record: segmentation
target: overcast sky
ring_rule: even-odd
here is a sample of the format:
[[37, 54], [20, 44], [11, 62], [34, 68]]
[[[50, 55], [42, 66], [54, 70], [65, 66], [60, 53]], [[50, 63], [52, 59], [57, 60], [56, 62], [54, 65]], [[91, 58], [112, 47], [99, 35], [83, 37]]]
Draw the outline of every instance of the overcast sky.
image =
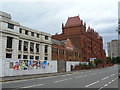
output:
[[[64, 23], [65, 24], [69, 16], [70, 17], [71, 17], [79, 15], [81, 20], [82, 19], [85, 23], [86, 21], [87, 26], [89, 26], [99, 33], [103, 38], [104, 44], [103, 48], [107, 50], [107, 42], [109, 42], [114, 39], [116, 39], [118, 38], [117, 33], [115, 30], [117, 29], [118, 15], [118, 1], [120, 0], [19, 0], [2, 0], [2, 11], [4, 11], [12, 15], [12, 20], [17, 21], [22, 25], [34, 29], [52, 34], [52, 35], [56, 33], [61, 33], [62, 29], [62, 23]], [[16, 1], [18, 2], [15, 2]]]

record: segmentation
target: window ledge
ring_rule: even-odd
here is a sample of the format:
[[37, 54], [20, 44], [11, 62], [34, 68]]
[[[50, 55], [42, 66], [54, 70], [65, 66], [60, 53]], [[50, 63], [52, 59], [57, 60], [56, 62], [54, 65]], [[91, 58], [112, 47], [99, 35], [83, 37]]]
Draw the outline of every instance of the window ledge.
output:
[[45, 53], [45, 55], [48, 55], [48, 53]]
[[41, 54], [38, 52], [36, 52], [36, 54]]
[[34, 54], [34, 52], [30, 52], [30, 54]]
[[11, 48], [6, 48], [7, 51], [12, 52], [14, 50]]
[[24, 51], [24, 53], [28, 53], [28, 51]]

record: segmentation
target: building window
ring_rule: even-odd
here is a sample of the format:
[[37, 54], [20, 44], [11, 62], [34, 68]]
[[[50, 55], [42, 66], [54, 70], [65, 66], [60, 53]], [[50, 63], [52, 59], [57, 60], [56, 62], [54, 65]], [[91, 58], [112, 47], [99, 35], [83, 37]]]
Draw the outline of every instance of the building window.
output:
[[66, 49], [65, 52], [66, 57], [68, 53]]
[[86, 48], [86, 45], [84, 41], [84, 48]]
[[28, 31], [26, 29], [25, 31], [25, 35], [28, 35]]
[[14, 29], [14, 24], [12, 24], [8, 23], [8, 28], [13, 29]]
[[35, 59], [38, 60], [39, 60], [39, 56], [36, 56]]
[[30, 42], [30, 51], [33, 52], [34, 52], [34, 43]]
[[61, 49], [59, 50], [59, 54], [64, 55], [64, 51], [65, 50]]
[[39, 44], [36, 44], [36, 52], [39, 52]]
[[45, 57], [45, 60], [49, 59], [47, 58], [49, 57]]
[[22, 40], [19, 40], [19, 50], [21, 50], [22, 42]]
[[34, 59], [34, 56], [30, 55], [30, 59]]
[[80, 59], [81, 55], [79, 52], [79, 57]]
[[45, 36], [45, 40], [48, 40], [48, 36]]
[[34, 36], [34, 32], [31, 32], [31, 36]]
[[19, 53], [18, 58], [19, 59], [21, 59], [21, 55]]
[[58, 54], [58, 49], [56, 48], [52, 48], [52, 53], [57, 54]]
[[28, 55], [23, 55], [23, 59], [28, 59]]
[[12, 58], [12, 54], [10, 53], [6, 53], [6, 58]]
[[75, 52], [75, 56], [78, 56], [78, 54], [79, 53]]
[[10, 37], [7, 37], [7, 48], [12, 48], [12, 39], [14, 38]]
[[20, 27], [19, 29], [19, 33], [22, 33], [22, 29]]
[[24, 51], [28, 51], [28, 42], [24, 41]]
[[39, 34], [37, 34], [37, 38], [39, 38]]
[[45, 53], [48, 53], [48, 45], [45, 45]]

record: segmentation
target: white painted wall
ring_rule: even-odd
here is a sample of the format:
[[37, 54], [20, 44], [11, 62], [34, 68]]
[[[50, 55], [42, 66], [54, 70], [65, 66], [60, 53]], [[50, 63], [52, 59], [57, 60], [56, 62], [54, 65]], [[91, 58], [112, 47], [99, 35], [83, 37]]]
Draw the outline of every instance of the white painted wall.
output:
[[[1, 63], [2, 59], [1, 61], [0, 59], [0, 64], [3, 64], [1, 65], [0, 65], [1, 69], [0, 67], [0, 77], [8, 76], [12, 76], [23, 75], [38, 74], [51, 73], [57, 73], [57, 61], [50, 61], [49, 59], [48, 64], [49, 62], [49, 66], [46, 67], [46, 69], [38, 69], [24, 70], [18, 70], [10, 69], [9, 66], [10, 64], [8, 63], [17, 61], [19, 60], [7, 59], [2, 60], [4, 61], [6, 61]], [[2, 73], [1, 75], [1, 71], [3, 71]]]
[[83, 64], [86, 63], [88, 66], [88, 62], [83, 62], [73, 61], [67, 61], [66, 64], [66, 71], [71, 71], [71, 64], [74, 68], [76, 66], [74, 65], [79, 65], [79, 63]]
[[66, 71], [71, 71], [71, 64], [74, 68], [74, 66], [79, 64], [81, 62], [71, 61], [67, 61], [66, 64]]
[[0, 77], [2, 77], [2, 60], [0, 58]]

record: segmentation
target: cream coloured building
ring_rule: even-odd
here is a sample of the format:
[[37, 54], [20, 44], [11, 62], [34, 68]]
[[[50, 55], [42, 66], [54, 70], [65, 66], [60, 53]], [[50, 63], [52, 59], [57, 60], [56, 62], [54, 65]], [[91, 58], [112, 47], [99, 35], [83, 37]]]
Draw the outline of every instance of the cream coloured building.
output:
[[17, 22], [12, 20], [11, 17], [11, 15], [7, 13], [0, 11], [0, 58], [5, 58], [20, 59], [43, 60], [51, 60], [51, 35], [47, 33], [38, 31], [36, 30], [31, 29], [27, 27], [20, 25], [21, 24]]
[[107, 43], [108, 56], [109, 57], [113, 58], [114, 57], [118, 57], [119, 56], [118, 45], [118, 40], [112, 40], [112, 41]]

